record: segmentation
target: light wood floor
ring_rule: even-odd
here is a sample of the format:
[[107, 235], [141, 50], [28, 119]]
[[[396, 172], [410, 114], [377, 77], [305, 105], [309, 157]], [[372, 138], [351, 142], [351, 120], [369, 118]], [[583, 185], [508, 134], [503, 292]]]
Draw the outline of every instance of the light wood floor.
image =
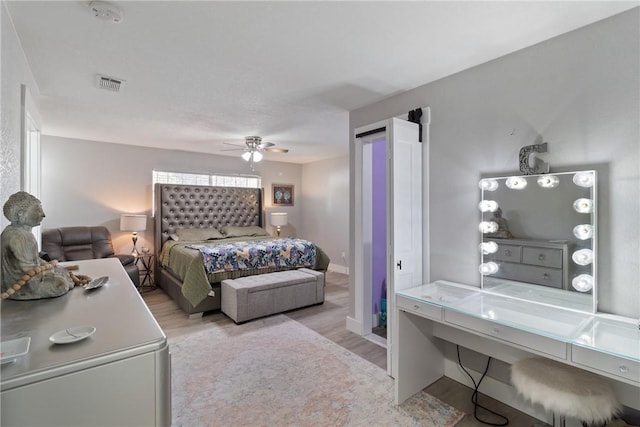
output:
[[[326, 278], [326, 288], [324, 304], [287, 312], [286, 315], [331, 340], [337, 344], [386, 370], [386, 349], [346, 330], [345, 326], [349, 303], [348, 276], [333, 272], [328, 272]], [[234, 322], [220, 312], [205, 315], [199, 319], [188, 319], [187, 315], [160, 289], [143, 290], [142, 296], [166, 335], [172, 337], [210, 327], [211, 323], [229, 324]], [[472, 389], [445, 377], [425, 389], [430, 394], [468, 414], [456, 427], [477, 427], [486, 426], [473, 418], [473, 406], [471, 402]], [[514, 409], [481, 394], [479, 399], [481, 404], [508, 417], [510, 426], [524, 427], [542, 423]], [[501, 421], [480, 412], [481, 418], [491, 422]]]

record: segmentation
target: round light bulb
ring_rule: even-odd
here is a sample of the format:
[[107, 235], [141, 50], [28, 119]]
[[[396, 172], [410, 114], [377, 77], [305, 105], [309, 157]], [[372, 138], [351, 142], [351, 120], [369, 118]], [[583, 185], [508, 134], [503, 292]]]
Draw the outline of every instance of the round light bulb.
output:
[[586, 274], [581, 274], [572, 279], [572, 284], [573, 288], [580, 292], [586, 292], [590, 291], [593, 287], [593, 276]]
[[255, 162], [260, 162], [263, 158], [263, 156], [260, 152], [256, 151], [253, 154], [254, 163]]
[[593, 228], [591, 224], [580, 224], [582, 225], [578, 225], [573, 228], [573, 233], [575, 237], [581, 240], [586, 240], [592, 238], [593, 234]]
[[496, 211], [498, 207], [498, 203], [492, 200], [483, 200], [479, 203], [479, 207], [480, 211], [485, 212], [494, 212]]
[[591, 249], [580, 249], [572, 254], [572, 258], [575, 263], [582, 266], [588, 265], [593, 262], [593, 253]]
[[524, 178], [520, 177], [511, 177], [507, 179], [505, 183], [508, 188], [515, 190], [521, 190], [527, 187], [527, 182]]
[[573, 180], [574, 184], [581, 187], [588, 188], [592, 187], [594, 183], [594, 177], [592, 172], [579, 172], [574, 175]]
[[493, 221], [484, 221], [479, 224], [479, 230], [483, 233], [485, 234], [490, 233], [494, 233], [499, 230], [498, 229], [499, 227], [497, 223]]
[[581, 213], [592, 213], [593, 209], [593, 201], [590, 199], [582, 198], [578, 198], [580, 199], [575, 200], [573, 204], [573, 207], [576, 212]]
[[551, 175], [542, 175], [544, 176], [540, 176], [537, 180], [537, 183], [540, 187], [545, 188], [554, 188], [558, 186], [559, 182], [559, 180], [557, 176]]
[[497, 252], [498, 248], [498, 244], [497, 243], [493, 241], [488, 241], [490, 242], [484, 242], [479, 245], [479, 249], [482, 254], [491, 254]]
[[488, 275], [495, 274], [499, 269], [499, 265], [494, 262], [486, 262], [488, 263], [483, 263], [479, 265], [479, 270], [482, 275]]
[[494, 179], [483, 179], [479, 181], [479, 188], [486, 191], [495, 191], [499, 186], [498, 181]]

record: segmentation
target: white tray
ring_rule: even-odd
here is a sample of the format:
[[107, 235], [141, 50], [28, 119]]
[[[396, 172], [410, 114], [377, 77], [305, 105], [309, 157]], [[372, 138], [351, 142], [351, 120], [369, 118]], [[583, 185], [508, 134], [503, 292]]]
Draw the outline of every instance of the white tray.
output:
[[31, 339], [30, 337], [23, 337], [16, 339], [0, 342], [0, 364], [10, 363], [14, 361], [18, 358], [28, 353]]

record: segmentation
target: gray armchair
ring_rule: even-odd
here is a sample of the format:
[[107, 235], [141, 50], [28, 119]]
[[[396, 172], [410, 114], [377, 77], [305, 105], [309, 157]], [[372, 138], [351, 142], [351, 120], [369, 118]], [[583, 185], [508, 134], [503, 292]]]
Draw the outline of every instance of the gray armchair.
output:
[[80, 226], [76, 227], [65, 227], [49, 229], [44, 230], [42, 234], [42, 249], [51, 260], [55, 259], [61, 262], [114, 257], [118, 258], [136, 287], [140, 286], [139, 270], [132, 255], [116, 255], [114, 252], [110, 234], [107, 228], [102, 226]]

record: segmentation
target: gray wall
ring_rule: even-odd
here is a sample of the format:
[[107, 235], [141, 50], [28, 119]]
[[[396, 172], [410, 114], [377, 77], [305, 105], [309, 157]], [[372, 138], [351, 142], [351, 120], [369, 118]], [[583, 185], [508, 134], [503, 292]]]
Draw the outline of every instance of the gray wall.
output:
[[317, 243], [329, 256], [334, 267], [339, 266], [342, 268], [332, 268], [337, 271], [346, 272], [347, 261], [349, 257], [348, 247], [349, 241], [349, 160], [348, 156], [336, 158], [306, 164], [302, 166], [303, 197], [302, 228], [307, 238]]
[[[42, 199], [46, 217], [42, 224], [44, 228], [78, 225], [104, 225], [111, 231], [116, 252], [127, 252], [131, 246], [130, 232], [119, 232], [119, 217], [121, 213], [142, 213], [151, 216], [152, 204], [152, 169], [185, 172], [200, 172], [226, 174], [256, 174], [261, 176], [265, 192], [266, 228], [271, 231], [268, 212], [288, 212], [288, 225], [282, 228], [283, 235], [299, 236], [316, 242], [331, 258], [332, 269], [346, 271], [346, 263], [340, 254], [347, 251], [348, 239], [348, 156], [303, 165], [269, 161], [257, 163], [253, 173], [247, 163], [238, 157], [218, 156], [174, 150], [166, 150], [48, 136], [44, 136], [42, 142], [42, 166], [43, 176]], [[294, 206], [273, 208], [271, 204], [271, 183], [294, 184]], [[153, 247], [153, 221], [149, 218], [146, 232], [139, 233], [138, 247], [146, 246]]]
[[[302, 230], [303, 219], [302, 214], [304, 201], [299, 192], [302, 187], [302, 165], [268, 161], [257, 163], [255, 173], [251, 171], [247, 163], [239, 157], [220, 156], [174, 150], [167, 150], [49, 136], [42, 136], [42, 170], [43, 176], [42, 201], [46, 216], [42, 224], [44, 228], [80, 225], [105, 225], [111, 232], [116, 252], [128, 252], [131, 248], [130, 232], [119, 232], [120, 213], [137, 213], [151, 215], [152, 207], [152, 173], [153, 169], [183, 172], [197, 172], [227, 174], [261, 174], [267, 215], [266, 228], [271, 230], [267, 213], [272, 211], [287, 212], [289, 225], [282, 230], [287, 235], [306, 237]], [[295, 198], [293, 207], [271, 208], [271, 183], [294, 184]], [[138, 246], [153, 246], [153, 221], [149, 218], [146, 232], [139, 233]]]
[[[599, 210], [599, 311], [639, 318], [640, 314], [640, 230], [640, 135], [638, 118], [640, 114], [639, 9], [635, 9], [420, 87], [350, 113], [350, 132], [358, 127], [403, 114], [412, 109], [426, 105], [432, 108], [430, 154], [425, 170], [431, 185], [424, 189], [430, 200], [428, 219], [431, 232], [426, 246], [431, 247], [425, 277], [431, 280], [443, 279], [479, 286], [477, 232], [479, 191], [476, 184], [481, 176], [518, 174], [518, 154], [520, 147], [542, 141], [549, 142], [551, 171], [594, 169], [598, 170], [600, 203]], [[350, 166], [352, 182], [354, 166], [352, 146]]]
[[[0, 115], [1, 127], [0, 168], [0, 205], [4, 205], [10, 195], [20, 190], [21, 164], [21, 85], [25, 84], [32, 96], [34, 103], [34, 119], [39, 120], [39, 98], [40, 94], [8, 13], [5, 2], [0, 2], [1, 58], [0, 77], [1, 83], [0, 95], [1, 105]], [[0, 214], [0, 230], [10, 223], [4, 216]]]

